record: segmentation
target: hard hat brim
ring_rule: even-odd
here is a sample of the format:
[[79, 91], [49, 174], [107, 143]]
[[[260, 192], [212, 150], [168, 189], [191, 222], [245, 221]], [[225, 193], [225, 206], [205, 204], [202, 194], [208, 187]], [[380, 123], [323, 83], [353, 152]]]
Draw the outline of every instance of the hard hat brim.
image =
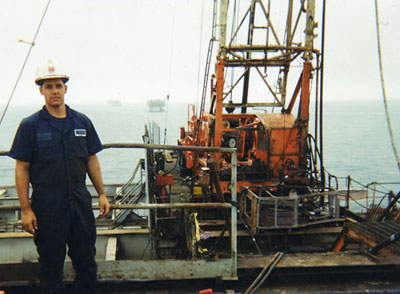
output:
[[49, 79], [63, 79], [65, 84], [66, 83], [69, 81], [69, 76], [65, 75], [49, 75], [47, 76], [43, 76], [35, 79], [35, 83], [40, 86], [41, 86], [41, 81], [43, 81]]

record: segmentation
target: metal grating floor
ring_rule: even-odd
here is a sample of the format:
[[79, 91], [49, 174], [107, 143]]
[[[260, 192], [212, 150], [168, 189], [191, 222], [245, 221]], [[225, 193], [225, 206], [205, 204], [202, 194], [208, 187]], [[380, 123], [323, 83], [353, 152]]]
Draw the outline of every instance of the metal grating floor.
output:
[[[351, 238], [355, 239], [354, 236], [359, 236], [359, 241], [367, 241], [367, 245], [374, 246], [386, 240], [393, 234], [400, 232], [400, 223], [396, 222], [362, 222], [360, 223], [345, 223], [346, 235], [351, 235]], [[390, 245], [393, 252], [400, 255], [400, 242], [398, 241]]]

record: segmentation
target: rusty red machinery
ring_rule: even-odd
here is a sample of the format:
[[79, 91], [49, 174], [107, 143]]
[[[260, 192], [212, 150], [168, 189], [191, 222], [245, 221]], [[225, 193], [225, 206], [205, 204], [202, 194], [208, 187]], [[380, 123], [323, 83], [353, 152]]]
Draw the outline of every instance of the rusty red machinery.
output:
[[174, 179], [172, 174], [164, 174], [166, 175], [161, 174], [160, 175], [156, 175], [155, 185], [160, 189], [160, 195], [162, 198], [162, 202], [164, 203], [166, 202], [166, 198], [168, 194], [167, 188], [168, 186], [170, 190], [171, 188], [171, 187], [174, 183]]
[[[286, 44], [282, 45], [275, 35], [270, 19], [266, 18], [267, 24], [257, 28], [264, 28], [275, 36], [276, 44], [271, 44], [271, 37], [261, 45], [255, 41], [256, 16], [260, 16], [256, 9], [263, 11], [268, 15], [261, 1], [252, 1], [246, 16], [249, 20], [248, 36], [246, 45], [233, 45], [233, 39], [226, 45], [223, 28], [219, 41], [219, 49], [214, 73], [211, 78], [211, 87], [208, 114], [204, 110], [206, 101], [204, 91], [200, 113], [196, 114], [194, 107], [190, 108], [187, 131], [181, 127], [181, 135], [178, 141], [178, 145], [195, 146], [229, 147], [237, 149], [237, 192], [243, 191], [243, 187], [249, 187], [255, 191], [260, 187], [264, 188], [267, 194], [275, 196], [286, 196], [293, 191], [298, 194], [305, 194], [326, 189], [322, 157], [313, 136], [309, 132], [311, 89], [313, 78], [320, 75], [320, 52], [312, 47], [315, 36], [313, 31], [316, 26], [314, 19], [314, 2], [309, 0], [307, 9], [300, 8], [307, 18], [305, 33], [305, 46], [293, 42], [294, 30], [287, 26], [285, 33]], [[212, 156], [219, 172], [219, 183], [224, 194], [228, 195], [230, 191], [230, 155], [197, 153], [190, 151], [184, 151], [180, 161], [182, 170], [193, 178], [193, 187], [209, 184], [203, 178], [207, 174], [208, 160]], [[253, 72], [261, 77], [267, 86], [267, 92], [273, 101], [268, 103], [262, 99], [252, 103], [250, 75]], [[302, 63], [302, 67], [294, 81], [295, 86], [290, 100], [286, 103], [290, 64], [295, 60]], [[277, 73], [279, 89], [274, 91], [266, 79], [274, 69]], [[228, 81], [228, 71], [236, 67], [243, 70], [237, 82]], [[234, 88], [242, 82], [241, 92], [234, 94]], [[292, 114], [296, 105], [298, 110], [296, 115]], [[258, 107], [264, 110], [249, 111]], [[321, 97], [315, 97], [316, 105]], [[288, 14], [288, 23], [291, 23], [291, 18]], [[239, 98], [240, 102], [233, 102]], [[239, 109], [241, 113], [235, 113]], [[316, 133], [318, 127], [316, 122]]]
[[[288, 107], [280, 113], [223, 113], [222, 91], [224, 82], [224, 60], [220, 59], [216, 66], [216, 78], [212, 88], [212, 96], [216, 105], [214, 113], [204, 114], [200, 118], [194, 115], [189, 120], [189, 130], [181, 129], [181, 137], [178, 141], [180, 145], [224, 147], [237, 148], [238, 168], [238, 186], [259, 185], [271, 185], [279, 183], [294, 183], [304, 185], [310, 185], [311, 180], [308, 172], [309, 164], [307, 157], [310, 150], [308, 145], [309, 97], [310, 77], [312, 69], [311, 62], [304, 63], [304, 67], [300, 77], [298, 85]], [[204, 155], [188, 151], [183, 153], [185, 167], [191, 170], [194, 176], [199, 174], [201, 168], [207, 165]], [[221, 172], [230, 170], [229, 159], [216, 155], [221, 167]], [[296, 118], [291, 112], [300, 91], [301, 90], [298, 114]], [[229, 193], [228, 182], [222, 181], [223, 191]]]

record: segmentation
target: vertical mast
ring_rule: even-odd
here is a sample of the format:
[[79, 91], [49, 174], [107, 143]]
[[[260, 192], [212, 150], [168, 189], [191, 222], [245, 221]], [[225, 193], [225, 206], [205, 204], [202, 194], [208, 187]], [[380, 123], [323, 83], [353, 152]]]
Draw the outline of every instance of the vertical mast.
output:
[[220, 3], [219, 31], [219, 49], [216, 66], [216, 100], [215, 125], [214, 142], [214, 146], [220, 147], [222, 142], [222, 120], [223, 100], [224, 78], [224, 60], [226, 57], [226, 36], [227, 16], [229, 0], [221, 0]]
[[[293, 0], [288, 0], [288, 12], [287, 16], [286, 33], [286, 47], [289, 48], [292, 46], [292, 42], [293, 36], [292, 28], [293, 8]], [[289, 73], [289, 66], [287, 65], [282, 68], [283, 74], [282, 86], [280, 90], [281, 92], [281, 106], [285, 106], [286, 102], [286, 98], [287, 92], [286, 93], [287, 84]]]
[[229, 3], [229, 0], [220, 0], [220, 5], [219, 24], [219, 38], [218, 38], [220, 50], [219, 54], [222, 55], [220, 54], [224, 55], [221, 57], [225, 58], [225, 52], [224, 48], [226, 47], [226, 37], [227, 19], [227, 15]]
[[300, 147], [302, 151], [302, 157], [299, 164], [306, 168], [307, 164], [307, 160], [306, 149], [307, 144], [306, 140], [308, 132], [309, 118], [310, 90], [310, 80], [312, 76], [312, 68], [313, 70], [312, 62], [313, 54], [312, 56], [313, 45], [314, 37], [315, 39], [314, 30], [316, 24], [314, 20], [315, 14], [315, 0], [308, 0], [307, 3], [306, 21], [305, 38], [305, 49], [303, 57], [304, 60], [302, 76], [301, 78], [302, 84], [301, 98], [299, 107], [298, 120], [299, 125], [301, 133], [302, 141]]
[[[248, 94], [250, 75], [250, 67], [246, 67], [245, 70], [246, 72], [244, 76], [243, 90], [242, 99], [242, 104], [241, 113], [246, 113], [247, 111]], [[252, 0], [250, 8], [249, 26], [248, 33], [248, 37], [247, 44], [248, 46], [252, 46], [253, 42], [254, 24], [255, 12], [255, 4], [256, 0]], [[251, 57], [251, 51], [247, 51], [249, 52], [246, 52], [246, 59], [250, 59]]]
[[299, 117], [307, 131], [308, 133], [309, 106], [310, 96], [310, 90], [309, 92], [311, 74], [312, 66], [311, 61], [313, 57], [312, 55], [313, 45], [314, 37], [315, 39], [314, 30], [316, 24], [314, 20], [315, 16], [315, 0], [307, 0], [307, 9], [306, 18], [307, 20], [305, 32], [305, 49], [303, 57], [304, 61], [303, 71], [302, 78], [302, 88], [300, 110]]
[[293, 0], [287, 0], [289, 1], [288, 6], [288, 11], [286, 29], [286, 44], [289, 48], [291, 46], [292, 34], [292, 27], [293, 9]]
[[315, 0], [308, 0], [307, 3], [307, 7], [306, 20], [307, 22], [305, 32], [305, 46], [306, 50], [303, 57], [304, 58], [306, 62], [310, 62], [312, 59], [313, 42], [315, 37], [314, 32], [314, 28], [316, 27], [315, 18]]

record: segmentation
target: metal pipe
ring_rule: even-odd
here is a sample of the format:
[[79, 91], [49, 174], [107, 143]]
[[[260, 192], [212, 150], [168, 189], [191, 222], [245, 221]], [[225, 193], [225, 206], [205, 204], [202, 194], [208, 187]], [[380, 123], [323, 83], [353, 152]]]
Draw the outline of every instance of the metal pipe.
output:
[[[400, 192], [398, 192], [396, 196], [391, 200], [388, 206], [389, 207], [386, 207], [381, 215], [377, 220], [377, 222], [383, 221], [386, 217], [391, 209], [392, 209], [399, 199], [400, 197]], [[392, 191], [391, 193], [393, 193]]]
[[[255, 0], [252, 0], [250, 8], [249, 23], [248, 34], [247, 45], [251, 47], [253, 44], [254, 23], [255, 15]], [[242, 99], [242, 104], [247, 104], [248, 100], [248, 92], [250, 77], [250, 71], [246, 66], [246, 72], [244, 76], [243, 86]], [[247, 51], [246, 54], [245, 60], [251, 59], [251, 51]], [[241, 113], [245, 113], [247, 112], [247, 108], [242, 106]]]
[[307, 21], [305, 31], [305, 46], [307, 50], [304, 54], [304, 58], [306, 62], [307, 62], [311, 61], [312, 57], [312, 53], [313, 43], [315, 37], [314, 33], [315, 21], [315, 0], [308, 0], [307, 2], [307, 6], [306, 17]]
[[175, 150], [182, 151], [180, 150], [189, 151], [193, 151], [212, 152], [231, 153], [235, 151], [235, 148], [217, 147], [211, 147], [191, 146], [187, 146], [167, 145], [149, 144], [135, 143], [111, 143], [107, 144], [103, 144], [103, 148], [105, 149], [112, 148], [141, 148], [148, 149], [171, 150]]
[[[237, 276], [237, 215], [238, 215], [236, 206], [231, 207], [231, 250], [232, 266], [232, 270], [233, 276]], [[237, 203], [237, 155], [236, 151], [231, 154], [231, 199], [232, 203]], [[253, 236], [253, 240], [255, 240], [254, 238]]]
[[[301, 195], [297, 195], [297, 198], [306, 198], [318, 196], [341, 195], [346, 196], [347, 190], [335, 190], [331, 191], [325, 192], [320, 192], [307, 194]], [[262, 200], [271, 200], [275, 199], [280, 200], [286, 200], [290, 197], [288, 196], [284, 196], [264, 197], [260, 197], [253, 193], [255, 192], [252, 191], [247, 189], [248, 193], [251, 193], [258, 198]], [[351, 190], [348, 192], [358, 192], [361, 190]], [[250, 188], [256, 188], [256, 187], [257, 186], [247, 186]], [[293, 186], [294, 189], [297, 186]], [[260, 188], [261, 187], [257, 187], [258, 188]]]
[[[150, 190], [149, 181], [150, 177], [149, 172], [149, 157], [152, 152], [152, 149], [146, 149], [145, 166], [146, 179], [145, 184], [145, 201], [147, 204], [150, 203]], [[152, 224], [151, 217], [150, 213], [147, 215], [148, 219], [148, 227], [151, 228], [152, 228]]]
[[286, 32], [286, 42], [287, 46], [289, 46], [291, 45], [292, 37], [292, 27], [293, 9], [293, 0], [289, 0], [289, 5], [287, 17]]
[[348, 175], [347, 180], [347, 186], [346, 201], [346, 209], [349, 209], [350, 205], [350, 194], [351, 180], [352, 180], [350, 175]]
[[[227, 17], [229, 2], [229, 0], [220, 0], [220, 4], [219, 25], [220, 26], [219, 33], [219, 44], [220, 48], [225, 47], [226, 45], [226, 35]], [[220, 54], [222, 53], [221, 51]]]
[[[223, 195], [219, 180], [217, 169], [215, 163], [213, 159], [209, 159], [208, 161], [207, 159], [207, 164], [210, 168], [210, 179], [213, 186], [215, 187], [217, 199], [218, 200], [222, 202], [225, 202], [224, 195]], [[229, 234], [232, 241], [232, 224], [230, 218], [230, 217], [227, 211], [223, 210], [222, 214], [225, 220], [225, 228], [229, 230]]]
[[[168, 208], [177, 209], [200, 209], [221, 208], [225, 208], [229, 209], [233, 207], [230, 203], [162, 203], [152, 204], [112, 204], [110, 205], [112, 209], [170, 209]], [[20, 209], [20, 205], [0, 205], [0, 210], [15, 210]], [[98, 210], [100, 205], [93, 205], [93, 210]]]
[[[319, 88], [320, 68], [320, 57], [321, 56], [317, 55], [316, 78], [315, 97], [315, 101], [314, 128], [314, 133], [315, 151], [314, 149], [315, 165], [319, 164], [318, 163], [317, 161], [318, 159], [318, 131], [319, 124], [318, 126], [319, 112]], [[311, 141], [310, 143], [310, 149], [311, 147]], [[325, 185], [325, 183], [322, 184]], [[321, 166], [322, 168], [322, 163]]]
[[320, 76], [320, 86], [319, 84], [320, 90], [320, 98], [319, 123], [320, 121], [319, 130], [320, 131], [319, 138], [319, 142], [320, 158], [321, 166], [322, 184], [325, 185], [325, 171], [324, 167], [323, 146], [323, 116], [324, 90], [323, 86], [324, 80], [324, 60], [325, 60], [324, 56], [325, 50], [324, 51], [325, 43], [325, 29], [326, 7], [326, 2], [327, 1], [323, 0], [323, 7], [322, 26], [321, 53]]

